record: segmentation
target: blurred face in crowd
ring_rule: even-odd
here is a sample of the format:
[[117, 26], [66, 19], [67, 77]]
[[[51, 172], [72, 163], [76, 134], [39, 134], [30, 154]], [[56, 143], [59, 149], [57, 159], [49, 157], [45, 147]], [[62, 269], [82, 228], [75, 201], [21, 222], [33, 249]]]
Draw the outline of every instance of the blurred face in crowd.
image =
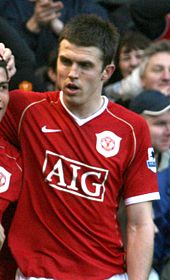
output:
[[146, 89], [153, 89], [158, 90], [162, 92], [167, 95], [170, 95], [170, 53], [162, 52], [163, 53], [158, 53], [152, 56], [149, 60], [148, 64], [147, 64], [143, 75], [141, 78], [143, 86]]
[[122, 47], [121, 51], [120, 52], [119, 63], [119, 67], [121, 71], [121, 73], [124, 78], [131, 74], [132, 70], [138, 66], [142, 58], [144, 51], [145, 50], [140, 49], [136, 49], [129, 51], [127, 51], [126, 47]]
[[147, 122], [148, 123], [152, 141], [153, 146], [156, 152], [162, 152], [167, 151], [170, 147], [170, 110], [168, 110], [168, 111], [158, 116], [151, 116], [145, 115], [145, 118]]
[[1, 121], [6, 111], [9, 100], [9, 96], [8, 85], [7, 75], [5, 69], [2, 67], [0, 67], [0, 121]]

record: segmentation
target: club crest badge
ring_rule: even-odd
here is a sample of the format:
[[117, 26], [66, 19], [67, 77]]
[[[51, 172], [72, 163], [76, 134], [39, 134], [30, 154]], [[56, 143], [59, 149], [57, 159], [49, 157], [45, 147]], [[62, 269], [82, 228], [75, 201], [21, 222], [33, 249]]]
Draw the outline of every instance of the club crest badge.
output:
[[115, 156], [119, 151], [121, 138], [114, 133], [110, 131], [103, 131], [103, 132], [96, 134], [97, 141], [96, 142], [96, 150], [102, 155], [107, 158], [110, 157]]
[[7, 170], [0, 166], [0, 193], [2, 193], [8, 190], [10, 181], [11, 173], [10, 174]]
[[154, 154], [154, 150], [153, 147], [149, 147], [151, 148], [148, 148], [148, 155], [147, 166], [152, 172], [156, 173], [157, 169], [156, 171], [156, 162]]

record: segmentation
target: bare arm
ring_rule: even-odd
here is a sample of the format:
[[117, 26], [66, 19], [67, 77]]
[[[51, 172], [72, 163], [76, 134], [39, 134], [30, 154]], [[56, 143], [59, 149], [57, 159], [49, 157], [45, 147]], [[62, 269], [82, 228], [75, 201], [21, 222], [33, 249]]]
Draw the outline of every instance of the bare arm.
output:
[[127, 271], [129, 280], [147, 280], [151, 268], [152, 262], [153, 251], [154, 235], [154, 226], [152, 218], [152, 206], [151, 202], [143, 202], [145, 203], [140, 203], [127, 206], [127, 221], [128, 219], [127, 226]]
[[2, 247], [5, 239], [4, 229], [0, 223], [0, 251]]

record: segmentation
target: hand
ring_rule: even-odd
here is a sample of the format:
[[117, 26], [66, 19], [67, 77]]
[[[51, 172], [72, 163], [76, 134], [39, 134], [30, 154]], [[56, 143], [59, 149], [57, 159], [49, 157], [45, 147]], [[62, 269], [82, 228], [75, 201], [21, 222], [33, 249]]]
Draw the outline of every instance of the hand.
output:
[[5, 239], [5, 236], [4, 229], [0, 223], [0, 251], [2, 247]]
[[61, 13], [62, 12], [60, 12], [63, 7], [63, 3], [60, 1], [55, 2], [52, 0], [37, 0], [35, 4], [34, 13], [33, 15], [27, 23], [26, 26], [29, 30], [36, 33], [40, 32], [42, 26], [44, 26], [48, 25], [55, 19], [60, 17]]
[[8, 75], [9, 81], [13, 75], [14, 76], [15, 72], [16, 74], [15, 60], [14, 55], [13, 55], [11, 50], [8, 47], [7, 49], [3, 43], [0, 43], [0, 57], [5, 60], [7, 64]]

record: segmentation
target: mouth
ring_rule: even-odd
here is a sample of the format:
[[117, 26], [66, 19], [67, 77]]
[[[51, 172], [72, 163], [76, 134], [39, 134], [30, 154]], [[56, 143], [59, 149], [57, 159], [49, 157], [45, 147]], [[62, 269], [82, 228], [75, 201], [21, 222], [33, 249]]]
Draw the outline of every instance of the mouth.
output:
[[65, 87], [65, 89], [66, 89], [68, 93], [73, 94], [77, 93], [77, 92], [79, 89], [80, 88], [76, 85], [72, 83], [68, 83]]

